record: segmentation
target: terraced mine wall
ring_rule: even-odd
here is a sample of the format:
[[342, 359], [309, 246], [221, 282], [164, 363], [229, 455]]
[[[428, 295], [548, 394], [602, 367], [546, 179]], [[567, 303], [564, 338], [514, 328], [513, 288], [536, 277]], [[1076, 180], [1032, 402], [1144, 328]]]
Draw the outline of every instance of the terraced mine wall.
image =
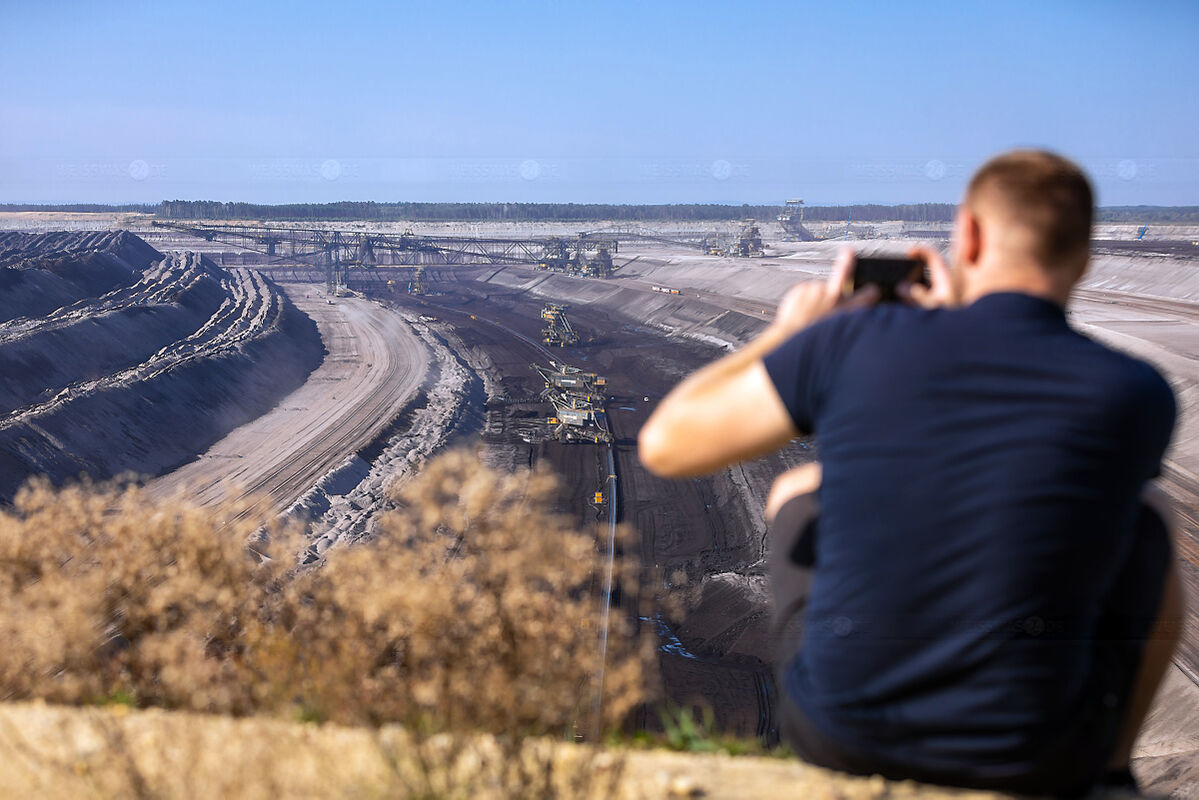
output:
[[[549, 300], [602, 307], [633, 322], [718, 345], [738, 346], [749, 340], [772, 318], [777, 302], [792, 284], [826, 274], [842, 242], [802, 244], [789, 256], [766, 260], [743, 260], [731, 266], [728, 259], [693, 257], [682, 260], [669, 256], [639, 256], [619, 270], [616, 280], [602, 281], [575, 278], [522, 267], [455, 268], [443, 270], [435, 279], [476, 283], [486, 292], [498, 294], [507, 291], [526, 292]], [[1178, 250], [1189, 242], [1172, 242], [1161, 251], [1131, 254], [1120, 249], [1097, 247], [1081, 288], [1190, 301], [1199, 300], [1199, 271], [1194, 268], [1199, 246]], [[676, 288], [679, 294], [654, 292], [652, 286]], [[892, 243], [892, 250], [902, 250], [909, 242]]]
[[75, 233], [61, 232], [40, 233], [0, 232], [0, 321], [7, 321], [21, 316], [34, 318], [75, 302], [100, 295], [136, 281], [139, 273], [162, 259], [163, 255], [139, 238], [125, 231]]
[[[489, 295], [501, 295], [507, 293], [526, 293], [549, 300], [577, 305], [593, 305], [625, 319], [631, 324], [651, 329], [658, 334], [677, 334], [719, 346], [737, 346], [750, 339], [765, 326], [767, 316], [760, 313], [760, 302], [746, 301], [744, 310], [729, 309], [726, 302], [715, 296], [716, 280], [712, 291], [696, 291], [695, 274], [688, 271], [689, 291], [678, 296], [653, 292], [648, 285], [634, 286], [618, 280], [610, 281], [576, 278], [519, 267], [492, 268], [476, 270], [456, 269], [453, 279], [476, 284], [475, 289]], [[784, 280], [780, 285], [780, 294], [789, 283]]]
[[269, 410], [281, 397], [298, 386], [324, 355], [316, 327], [276, 287], [254, 272], [223, 269], [193, 252], [165, 256], [126, 231], [97, 234], [0, 234], [0, 409], [0, 502], [10, 501], [18, 487], [32, 475], [46, 475], [56, 484], [82, 475], [101, 480], [125, 473], [156, 476], [185, 462], [236, 427]]

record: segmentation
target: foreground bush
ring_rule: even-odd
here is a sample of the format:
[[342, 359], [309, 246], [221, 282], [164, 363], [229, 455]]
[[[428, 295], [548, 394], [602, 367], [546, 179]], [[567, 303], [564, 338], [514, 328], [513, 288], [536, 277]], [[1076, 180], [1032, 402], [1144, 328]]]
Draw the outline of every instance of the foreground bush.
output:
[[[399, 722], [422, 735], [482, 731], [513, 739], [546, 734], [561, 737], [592, 728], [599, 670], [597, 577], [606, 566], [593, 534], [576, 532], [551, 510], [555, 482], [542, 472], [511, 475], [484, 469], [469, 452], [451, 452], [434, 461], [396, 497], [400, 507], [381, 520], [381, 533], [371, 544], [333, 551], [321, 568], [299, 569], [294, 556], [302, 545], [294, 530], [256, 518], [249, 504], [200, 509], [185, 502], [153, 502], [139, 488], [27, 486], [0, 522], [0, 696], [7, 700], [38, 698], [57, 703], [84, 704], [107, 701], [241, 715], [264, 713], [352, 723]], [[622, 614], [612, 613], [602, 717], [609, 727], [641, 699], [642, 659]], [[270, 547], [245, 546], [265, 526]]]

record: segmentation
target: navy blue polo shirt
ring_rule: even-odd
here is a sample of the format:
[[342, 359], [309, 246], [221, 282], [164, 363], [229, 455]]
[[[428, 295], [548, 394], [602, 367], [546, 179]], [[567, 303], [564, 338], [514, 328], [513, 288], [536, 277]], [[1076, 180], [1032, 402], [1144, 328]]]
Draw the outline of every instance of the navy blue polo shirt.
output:
[[1030, 759], [1095, 698], [1086, 697], [1093, 650], [1088, 641], [1131, 540], [1139, 491], [1158, 471], [1176, 419], [1174, 395], [1157, 370], [1073, 331], [1059, 305], [1029, 295], [997, 292], [961, 309], [926, 310], [893, 304], [832, 316], [797, 334], [765, 358], [766, 369], [798, 429], [816, 435], [823, 469], [813, 581], [799, 654], [786, 668], [785, 689], [810, 720], [832, 740], [861, 751], [938, 769]]

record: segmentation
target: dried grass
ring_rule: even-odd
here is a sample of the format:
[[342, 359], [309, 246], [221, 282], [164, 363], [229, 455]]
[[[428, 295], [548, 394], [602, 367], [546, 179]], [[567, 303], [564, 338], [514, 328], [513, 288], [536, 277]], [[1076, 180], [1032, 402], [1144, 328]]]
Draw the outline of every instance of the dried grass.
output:
[[[484, 468], [469, 451], [452, 451], [435, 460], [398, 494], [399, 510], [387, 513], [376, 541], [331, 552], [320, 569], [300, 569], [293, 555], [301, 549], [296, 530], [256, 517], [252, 502], [204, 509], [181, 501], [152, 502], [140, 488], [84, 485], [57, 490], [36, 481], [21, 491], [0, 526], [0, 698], [81, 705], [108, 702], [236, 715], [269, 715], [375, 726], [395, 721], [411, 733], [423, 783], [415, 793], [449, 797], [472, 785], [463, 775], [483, 775], [505, 793], [548, 796], [559, 791], [551, 762], [519, 755], [530, 737], [576, 738], [577, 731], [591, 729], [599, 669], [597, 577], [605, 565], [593, 532], [580, 533], [551, 511], [556, 485], [548, 473], [503, 474]], [[601, 727], [609, 731], [643, 698], [648, 650], [637, 642], [623, 615], [612, 614]], [[453, 745], [481, 733], [496, 741], [494, 762], [468, 769], [479, 757]], [[271, 558], [259, 562], [245, 546], [265, 526]], [[634, 565], [625, 562], [617, 576], [630, 576]]]

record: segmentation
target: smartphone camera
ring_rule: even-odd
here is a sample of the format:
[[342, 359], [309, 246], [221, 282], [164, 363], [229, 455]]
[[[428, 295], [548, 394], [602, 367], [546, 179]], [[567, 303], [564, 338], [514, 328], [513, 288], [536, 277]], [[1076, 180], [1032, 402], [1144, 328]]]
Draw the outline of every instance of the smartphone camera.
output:
[[847, 280], [844, 293], [850, 295], [869, 284], [879, 288], [879, 302], [899, 302], [901, 299], [897, 292], [897, 286], [903, 282], [918, 283], [928, 287], [927, 265], [924, 260], [919, 258], [871, 256], [856, 256], [852, 282]]

